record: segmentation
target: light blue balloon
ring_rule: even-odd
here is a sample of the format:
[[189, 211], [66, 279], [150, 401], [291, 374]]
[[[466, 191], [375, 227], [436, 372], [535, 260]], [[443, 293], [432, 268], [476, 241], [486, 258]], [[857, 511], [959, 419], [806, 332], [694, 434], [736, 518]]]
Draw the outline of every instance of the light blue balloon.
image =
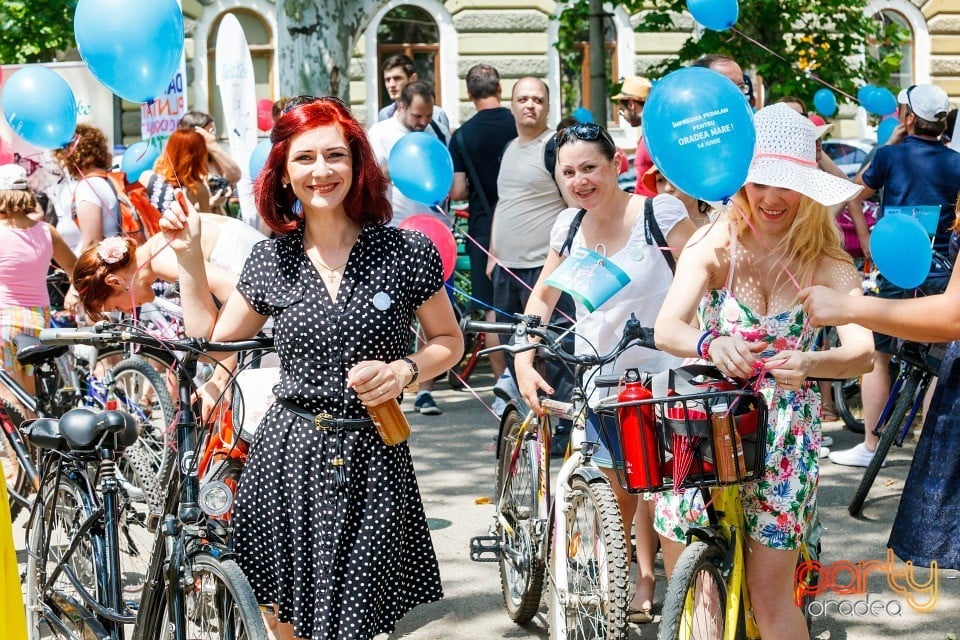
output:
[[813, 101], [814, 106], [817, 112], [826, 117], [831, 117], [837, 112], [837, 103], [835, 95], [829, 89], [821, 88], [814, 94]]
[[870, 237], [870, 251], [874, 262], [882, 275], [893, 284], [904, 289], [913, 289], [922, 284], [929, 274], [932, 258], [932, 251], [929, 236], [919, 221], [908, 215], [896, 213], [884, 214], [872, 229]]
[[654, 162], [666, 179], [682, 191], [701, 200], [721, 201], [735, 194], [744, 183], [752, 160], [756, 136], [753, 124], [752, 109], [737, 85], [715, 71], [700, 67], [689, 67], [671, 73], [651, 88], [643, 112], [643, 137]]
[[453, 166], [451, 157], [445, 145], [436, 138], [424, 132], [414, 132], [404, 136], [393, 146], [388, 159], [388, 167], [393, 184], [409, 199], [430, 206], [440, 205], [446, 198], [453, 183]]
[[724, 31], [734, 26], [738, 19], [739, 9], [738, 0], [688, 0], [687, 8], [697, 22], [709, 29], [717, 31]]
[[861, 106], [868, 111], [870, 111], [870, 106], [873, 102], [873, 97], [878, 88], [872, 85], [867, 84], [859, 88], [857, 94], [857, 99]]
[[249, 160], [249, 171], [251, 181], [255, 181], [265, 165], [272, 147], [272, 144], [269, 138], [264, 138], [259, 140], [257, 144], [251, 153]]
[[594, 123], [594, 118], [592, 112], [588, 109], [582, 106], [575, 109], [572, 115], [576, 120], [582, 123]]
[[875, 87], [868, 97], [868, 101], [864, 105], [867, 111], [875, 115], [883, 116], [891, 114], [897, 110], [897, 103], [896, 98], [890, 90], [885, 88]]
[[65, 80], [49, 68], [38, 65], [28, 65], [15, 72], [7, 79], [0, 96], [4, 116], [13, 131], [24, 140], [41, 148], [54, 149], [66, 145], [72, 138], [75, 130], [77, 108], [74, 94]]
[[140, 141], [129, 146], [123, 153], [120, 168], [126, 175], [129, 182], [136, 182], [144, 171], [151, 170], [160, 153], [159, 149], [145, 141]]
[[148, 102], [165, 93], [178, 70], [184, 47], [184, 25], [182, 12], [175, 0], [79, 0], [74, 17], [75, 36], [79, 51], [94, 76], [111, 91], [122, 98], [135, 103]]
[[878, 124], [877, 131], [877, 145], [884, 145], [890, 137], [898, 123], [897, 117], [886, 117]]

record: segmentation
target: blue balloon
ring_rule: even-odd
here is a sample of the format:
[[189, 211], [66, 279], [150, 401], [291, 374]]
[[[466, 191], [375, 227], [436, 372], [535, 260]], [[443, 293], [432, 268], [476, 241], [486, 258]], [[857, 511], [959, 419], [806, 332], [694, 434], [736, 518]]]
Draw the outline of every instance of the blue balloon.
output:
[[393, 146], [388, 159], [388, 168], [392, 182], [405, 196], [411, 200], [431, 206], [438, 205], [446, 199], [453, 182], [453, 168], [451, 156], [445, 145], [436, 138], [424, 132], [414, 132], [404, 136]]
[[729, 29], [737, 22], [739, 9], [737, 0], [688, 0], [687, 8], [697, 22], [709, 29], [717, 31], [723, 31]]
[[890, 137], [898, 123], [898, 119], [894, 117], [886, 117], [877, 125], [877, 145], [884, 145]]
[[136, 182], [144, 171], [151, 170], [160, 153], [159, 149], [145, 141], [140, 141], [129, 146], [123, 153], [120, 168], [126, 175], [129, 182]]
[[875, 87], [873, 91], [868, 95], [868, 100], [864, 104], [865, 109], [870, 113], [875, 115], [884, 116], [892, 113], [897, 110], [897, 103], [896, 98], [891, 91], [885, 88]]
[[881, 274], [894, 285], [906, 289], [917, 288], [927, 277], [931, 268], [932, 254], [930, 238], [920, 222], [914, 218], [904, 214], [890, 213], [884, 215], [872, 229], [870, 237], [870, 251], [873, 259]]
[[873, 97], [878, 88], [872, 85], [867, 84], [859, 88], [857, 94], [857, 99], [860, 104], [865, 109], [869, 111], [869, 105], [871, 105], [873, 101]]
[[256, 181], [259, 174], [265, 165], [272, 147], [272, 144], [269, 138], [264, 138], [259, 140], [257, 144], [251, 153], [249, 160], [249, 172], [251, 181]]
[[829, 89], [821, 88], [814, 94], [813, 101], [814, 106], [817, 112], [826, 117], [831, 117], [837, 112], [837, 103], [835, 95]]
[[575, 109], [572, 115], [576, 120], [582, 123], [594, 123], [594, 118], [592, 112], [588, 109], [582, 106]]
[[73, 92], [65, 80], [49, 68], [38, 65], [28, 65], [12, 74], [4, 84], [1, 97], [4, 117], [14, 132], [25, 141], [42, 148], [51, 149], [62, 147], [72, 140], [76, 125], [77, 106]]
[[738, 191], [745, 181], [753, 156], [756, 134], [753, 126], [752, 109], [737, 85], [717, 72], [701, 67], [689, 67], [671, 73], [651, 88], [643, 112], [643, 137], [654, 162], [664, 176], [680, 190], [701, 200], [716, 201], [727, 199]]
[[111, 91], [122, 98], [135, 103], [149, 102], [166, 91], [178, 70], [184, 47], [184, 25], [182, 11], [175, 0], [79, 0], [74, 17], [75, 36], [79, 51], [94, 76]]

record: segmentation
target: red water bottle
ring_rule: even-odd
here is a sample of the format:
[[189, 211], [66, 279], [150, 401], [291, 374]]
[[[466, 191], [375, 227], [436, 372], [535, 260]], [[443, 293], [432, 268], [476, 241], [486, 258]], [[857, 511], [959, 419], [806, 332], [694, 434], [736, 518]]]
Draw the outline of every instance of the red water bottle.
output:
[[[661, 486], [663, 481], [660, 465], [660, 449], [657, 437], [655, 420], [652, 404], [623, 407], [618, 408], [618, 419], [621, 432], [625, 469], [628, 487], [632, 490], [649, 490]], [[618, 395], [618, 402], [622, 403], [644, 400], [652, 398], [651, 392], [641, 382], [639, 374], [636, 370], [628, 370], [624, 376], [625, 383]]]

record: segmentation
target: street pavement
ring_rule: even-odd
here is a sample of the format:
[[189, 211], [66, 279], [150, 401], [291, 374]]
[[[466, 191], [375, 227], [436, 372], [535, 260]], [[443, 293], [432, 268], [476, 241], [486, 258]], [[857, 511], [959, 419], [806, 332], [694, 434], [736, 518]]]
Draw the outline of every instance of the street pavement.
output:
[[[412, 397], [403, 403], [413, 431], [410, 442], [419, 483], [439, 560], [445, 595], [444, 600], [414, 609], [399, 624], [391, 639], [428, 640], [455, 638], [548, 638], [545, 596], [538, 616], [525, 628], [513, 624], [504, 611], [497, 563], [473, 563], [469, 557], [469, 541], [472, 536], [485, 535], [492, 520], [495, 474], [493, 445], [498, 423], [486, 406], [469, 391], [453, 391], [440, 381], [433, 395], [444, 412], [442, 416], [422, 416], [413, 412]], [[937, 601], [929, 613], [914, 612], [904, 596], [892, 591], [886, 576], [886, 542], [912, 456], [913, 440], [894, 450], [866, 502], [862, 518], [849, 517], [846, 507], [863, 470], [841, 467], [822, 460], [820, 490], [820, 516], [825, 526], [823, 562], [837, 569], [839, 561], [849, 561], [855, 572], [837, 572], [835, 584], [846, 585], [859, 575], [856, 562], [877, 562], [865, 582], [868, 595], [820, 594], [825, 612], [814, 621], [813, 636], [822, 640], [853, 640], [906, 639], [955, 640], [960, 633], [960, 571], [939, 571]], [[839, 422], [827, 425], [824, 431], [835, 438], [834, 448], [847, 448], [859, 442], [861, 437], [841, 429]], [[492, 375], [480, 369], [470, 381], [484, 403], [492, 402]], [[630, 640], [656, 638], [658, 618], [652, 624], [630, 627]], [[662, 602], [665, 580], [658, 560], [658, 582], [655, 613]], [[16, 524], [19, 560], [23, 561], [23, 516]], [[895, 559], [895, 584], [904, 584], [904, 563]], [[928, 582], [929, 572], [919, 569], [913, 578], [920, 584]], [[912, 594], [919, 605], [930, 601], [930, 594]], [[957, 535], [957, 532], [920, 532], [916, 535]]]

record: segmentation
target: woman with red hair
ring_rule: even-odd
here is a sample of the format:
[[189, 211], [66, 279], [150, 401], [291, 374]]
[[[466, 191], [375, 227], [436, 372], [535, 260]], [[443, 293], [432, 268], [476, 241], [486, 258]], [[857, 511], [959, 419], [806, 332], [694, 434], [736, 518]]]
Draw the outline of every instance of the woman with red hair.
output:
[[[276, 638], [369, 638], [394, 631], [396, 621], [415, 606], [442, 598], [439, 574], [407, 443], [386, 446], [373, 427], [366, 408], [392, 402], [419, 376], [433, 378], [457, 362], [463, 351], [462, 338], [445, 291], [439, 253], [430, 240], [419, 232], [388, 227], [391, 213], [385, 182], [364, 132], [345, 104], [335, 98], [299, 98], [289, 103], [271, 131], [272, 149], [255, 187], [258, 212], [279, 237], [256, 244], [242, 271], [236, 290], [218, 313], [211, 299], [203, 265], [198, 214], [173, 205], [160, 224], [179, 260], [182, 304], [188, 334], [232, 341], [253, 336], [271, 316], [282, 375], [275, 390], [277, 401], [265, 415], [252, 442], [234, 508], [234, 544], [238, 561], [262, 604], [274, 603], [276, 614], [267, 620]], [[419, 350], [409, 355], [410, 325], [415, 314], [427, 338]]]
[[211, 195], [207, 182], [209, 172], [208, 163], [208, 150], [204, 137], [196, 131], [177, 129], [170, 137], [151, 171], [144, 171], [139, 180], [146, 188], [151, 202], [160, 212], [164, 212], [173, 201], [175, 189], [182, 188], [188, 198], [200, 211], [209, 212], [212, 206]]

